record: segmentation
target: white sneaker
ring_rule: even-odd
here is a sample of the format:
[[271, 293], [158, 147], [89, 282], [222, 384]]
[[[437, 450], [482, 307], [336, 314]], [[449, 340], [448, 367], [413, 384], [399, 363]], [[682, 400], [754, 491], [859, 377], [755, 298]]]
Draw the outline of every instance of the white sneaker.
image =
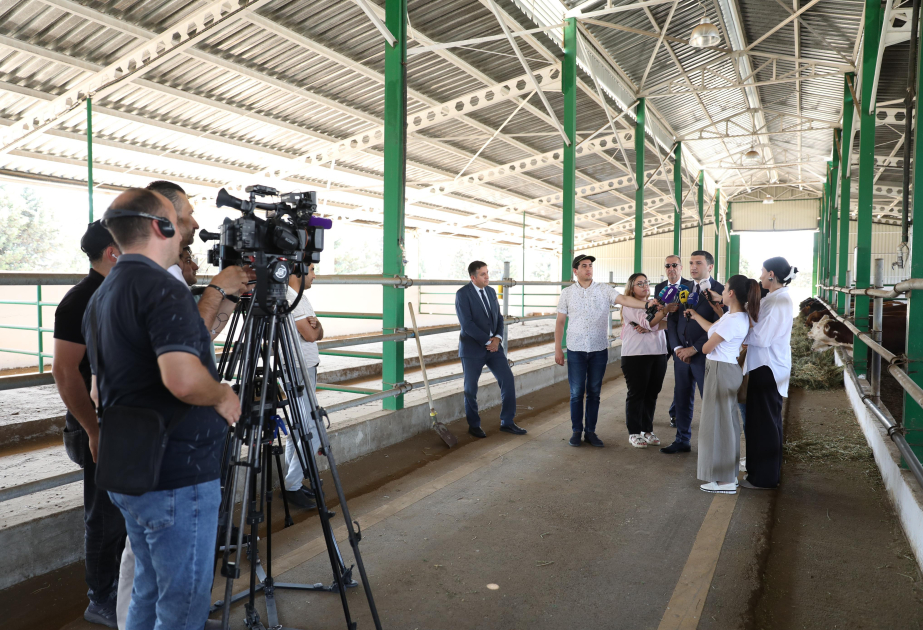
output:
[[642, 433], [641, 435], [644, 440], [650, 445], [657, 446], [661, 444], [660, 440], [655, 434], [651, 433]]
[[701, 485], [700, 489], [708, 493], [727, 494], [736, 494], [738, 485], [736, 481], [732, 483], [722, 484], [715, 482], [711, 482]]
[[629, 439], [630, 445], [636, 448], [648, 448], [648, 443], [645, 439], [641, 434], [630, 434]]

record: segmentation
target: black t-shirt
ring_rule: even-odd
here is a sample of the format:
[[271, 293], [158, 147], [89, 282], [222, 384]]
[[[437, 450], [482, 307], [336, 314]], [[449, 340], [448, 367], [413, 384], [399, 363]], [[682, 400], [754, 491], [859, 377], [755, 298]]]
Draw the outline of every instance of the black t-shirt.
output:
[[162, 382], [157, 356], [170, 352], [186, 352], [197, 356], [215, 380], [219, 380], [211, 351], [211, 340], [189, 289], [164, 269], [146, 257], [136, 254], [123, 254], [91, 300], [83, 324], [84, 335], [88, 339], [92, 308], [96, 308], [100, 366], [91, 359], [92, 371], [96, 374], [102, 407], [117, 405], [153, 409], [161, 413], [167, 424], [178, 414], [187, 414], [171, 434], [162, 464], [157, 490], [175, 489], [218, 479], [223, 441], [228, 425], [211, 407], [190, 407], [173, 396]]
[[[55, 311], [54, 330], [53, 338], [82, 345], [86, 345], [82, 327], [83, 316], [91, 297], [103, 282], [104, 276], [91, 269], [88, 275], [65, 294]], [[91, 387], [91, 371], [88, 356], [85, 354], [79, 365], [79, 370], [85, 382], [88, 393]], [[80, 429], [80, 425], [74, 416], [68, 411], [66, 415], [66, 422], [69, 430], [74, 431]]]

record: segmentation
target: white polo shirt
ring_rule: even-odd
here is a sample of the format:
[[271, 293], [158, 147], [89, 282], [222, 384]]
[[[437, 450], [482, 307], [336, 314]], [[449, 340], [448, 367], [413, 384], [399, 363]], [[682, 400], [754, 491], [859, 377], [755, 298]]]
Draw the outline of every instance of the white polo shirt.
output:
[[566, 335], [566, 346], [569, 351], [594, 352], [609, 348], [609, 312], [620, 292], [612, 286], [594, 281], [585, 289], [577, 282], [563, 289], [560, 295], [557, 312], [568, 315]]

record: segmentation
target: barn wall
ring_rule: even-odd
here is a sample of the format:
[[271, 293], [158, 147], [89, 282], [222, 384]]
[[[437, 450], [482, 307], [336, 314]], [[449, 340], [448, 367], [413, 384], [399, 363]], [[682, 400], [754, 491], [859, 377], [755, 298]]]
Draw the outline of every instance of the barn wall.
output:
[[[878, 224], [872, 224], [872, 260], [883, 257], [884, 263], [884, 284], [891, 285], [909, 278], [909, 264], [905, 264], [904, 269], [892, 268], [892, 264], [897, 261], [897, 252], [901, 239], [901, 226]], [[848, 270], [854, 272], [854, 263], [857, 234], [857, 221], [850, 221]], [[871, 270], [874, 275], [874, 262]]]
[[779, 231], [812, 230], [817, 229], [820, 211], [820, 199], [815, 199], [778, 201], [772, 204], [765, 204], [761, 202], [731, 202], [730, 209], [732, 220], [732, 225], [735, 231]]

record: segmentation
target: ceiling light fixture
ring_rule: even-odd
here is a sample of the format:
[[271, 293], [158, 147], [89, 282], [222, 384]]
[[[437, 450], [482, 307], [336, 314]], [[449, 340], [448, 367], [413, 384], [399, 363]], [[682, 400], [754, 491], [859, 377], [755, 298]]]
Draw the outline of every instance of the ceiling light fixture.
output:
[[742, 160], [744, 164], [751, 165], [758, 164], [761, 160], [761, 154], [752, 147], [751, 149], [744, 154]]
[[689, 45], [696, 48], [706, 48], [718, 45], [721, 41], [721, 37], [717, 26], [711, 22], [707, 15], [705, 7], [699, 1], [699, 5], [706, 13], [702, 18], [697, 26], [694, 27], [689, 38]]

